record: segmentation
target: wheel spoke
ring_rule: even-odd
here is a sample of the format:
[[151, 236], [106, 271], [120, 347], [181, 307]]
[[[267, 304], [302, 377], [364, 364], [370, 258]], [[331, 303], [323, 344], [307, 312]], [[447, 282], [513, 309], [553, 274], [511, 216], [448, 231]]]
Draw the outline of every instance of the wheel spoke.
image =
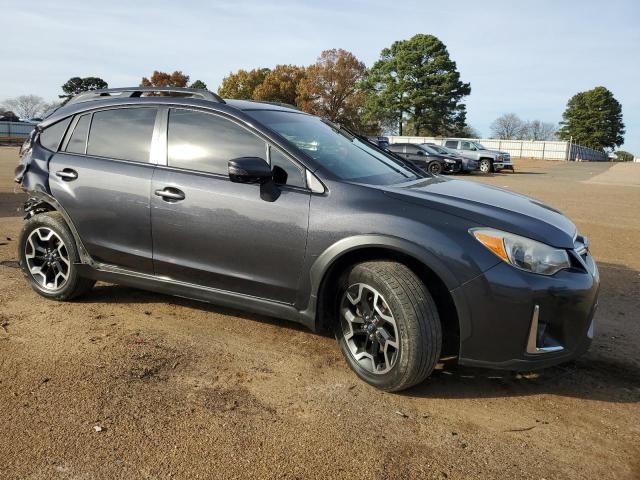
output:
[[49, 290], [58, 290], [62, 288], [68, 280], [71, 267], [71, 262], [69, 257], [68, 250], [61, 237], [50, 228], [42, 226], [37, 228], [30, 233], [25, 243], [25, 259], [28, 270], [35, 281], [43, 288]]

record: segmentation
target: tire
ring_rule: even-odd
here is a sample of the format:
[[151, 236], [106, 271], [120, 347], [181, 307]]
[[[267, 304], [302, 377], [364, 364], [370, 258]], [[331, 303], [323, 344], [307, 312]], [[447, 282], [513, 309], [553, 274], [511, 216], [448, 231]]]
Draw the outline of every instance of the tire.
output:
[[[349, 366], [362, 380], [379, 389], [386, 391], [400, 391], [420, 383], [431, 374], [439, 359], [442, 342], [442, 329], [436, 305], [427, 288], [410, 269], [399, 263], [387, 261], [373, 261], [356, 265], [342, 278], [337, 299], [337, 312], [339, 320], [336, 330], [336, 336], [342, 352]], [[371, 297], [377, 302], [377, 308], [371, 310]]]
[[487, 174], [493, 171], [493, 169], [491, 161], [487, 159], [482, 159], [479, 161], [479, 165], [478, 170], [483, 174]]
[[23, 273], [33, 289], [39, 294], [47, 298], [62, 301], [73, 299], [89, 291], [96, 281], [80, 277], [76, 265], [80, 261], [75, 240], [68, 226], [59, 212], [45, 212], [33, 216], [24, 223], [19, 240], [19, 259]]
[[443, 168], [440, 162], [435, 161], [430, 163], [429, 163], [427, 167], [428, 172], [432, 174], [437, 175], [441, 174], [443, 170]]

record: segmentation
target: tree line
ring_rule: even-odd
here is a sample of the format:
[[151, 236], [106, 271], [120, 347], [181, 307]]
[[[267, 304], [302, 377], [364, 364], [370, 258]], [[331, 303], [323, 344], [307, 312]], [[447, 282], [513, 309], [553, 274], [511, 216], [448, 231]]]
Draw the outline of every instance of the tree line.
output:
[[[363, 134], [395, 134], [402, 135], [480, 137], [479, 133], [467, 124], [465, 99], [471, 92], [471, 85], [463, 80], [444, 43], [433, 35], [419, 34], [409, 39], [398, 41], [381, 51], [378, 60], [369, 68], [352, 53], [343, 49], [332, 49], [321, 52], [315, 63], [306, 66], [286, 64], [234, 71], [224, 77], [216, 93], [225, 98], [255, 100], [289, 104], [301, 110], [344, 125]], [[503, 139], [547, 140], [557, 138], [568, 140], [596, 149], [613, 149], [623, 143], [624, 128], [621, 106], [606, 87], [597, 87], [586, 92], [580, 92], [570, 99], [559, 125], [539, 120], [522, 120], [514, 112], [501, 115], [491, 125], [492, 136]], [[4, 101], [0, 106], [0, 119], [13, 116], [27, 119], [40, 117], [77, 93], [109, 87], [107, 82], [97, 77], [73, 77], [63, 84], [59, 102], [47, 102], [36, 95], [26, 95]], [[139, 86], [154, 87], [170, 86], [208, 89], [203, 80], [190, 81], [190, 77], [180, 71], [168, 72], [154, 71], [152, 75], [142, 78]]]

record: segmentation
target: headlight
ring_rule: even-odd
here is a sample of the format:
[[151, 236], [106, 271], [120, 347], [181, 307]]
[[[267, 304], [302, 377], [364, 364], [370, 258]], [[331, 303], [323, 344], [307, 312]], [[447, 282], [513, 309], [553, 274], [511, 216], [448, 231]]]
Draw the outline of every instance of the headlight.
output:
[[445, 159], [445, 162], [449, 164], [455, 164], [456, 162], [455, 160], [451, 159]]
[[558, 249], [537, 241], [506, 232], [488, 228], [477, 228], [469, 230], [471, 234], [488, 249], [502, 260], [519, 269], [534, 273], [545, 275], [552, 275], [565, 268], [569, 268], [571, 264], [566, 250]]

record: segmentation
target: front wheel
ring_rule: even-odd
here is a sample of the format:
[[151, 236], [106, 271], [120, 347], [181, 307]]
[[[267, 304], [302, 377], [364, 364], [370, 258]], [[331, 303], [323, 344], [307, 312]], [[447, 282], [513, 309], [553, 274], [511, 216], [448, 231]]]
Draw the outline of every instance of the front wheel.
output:
[[427, 168], [429, 173], [436, 175], [438, 175], [442, 173], [442, 166], [439, 162], [435, 161], [430, 163], [429, 163]]
[[479, 162], [479, 169], [481, 173], [486, 174], [490, 172], [492, 168], [490, 160], [486, 159], [481, 159]]
[[34, 216], [26, 221], [21, 232], [19, 247], [19, 256], [21, 267], [25, 276], [35, 291], [44, 297], [59, 300], [69, 300], [82, 294], [91, 289], [95, 281], [80, 277], [77, 270], [79, 258], [74, 239], [62, 215], [57, 212], [46, 212]]
[[338, 302], [339, 325], [336, 330], [336, 336], [347, 363], [361, 379], [378, 388], [387, 391], [400, 391], [422, 382], [433, 370], [439, 358], [442, 340], [441, 324], [435, 303], [426, 287], [410, 269], [400, 263], [385, 261], [373, 261], [356, 265], [343, 279]]

